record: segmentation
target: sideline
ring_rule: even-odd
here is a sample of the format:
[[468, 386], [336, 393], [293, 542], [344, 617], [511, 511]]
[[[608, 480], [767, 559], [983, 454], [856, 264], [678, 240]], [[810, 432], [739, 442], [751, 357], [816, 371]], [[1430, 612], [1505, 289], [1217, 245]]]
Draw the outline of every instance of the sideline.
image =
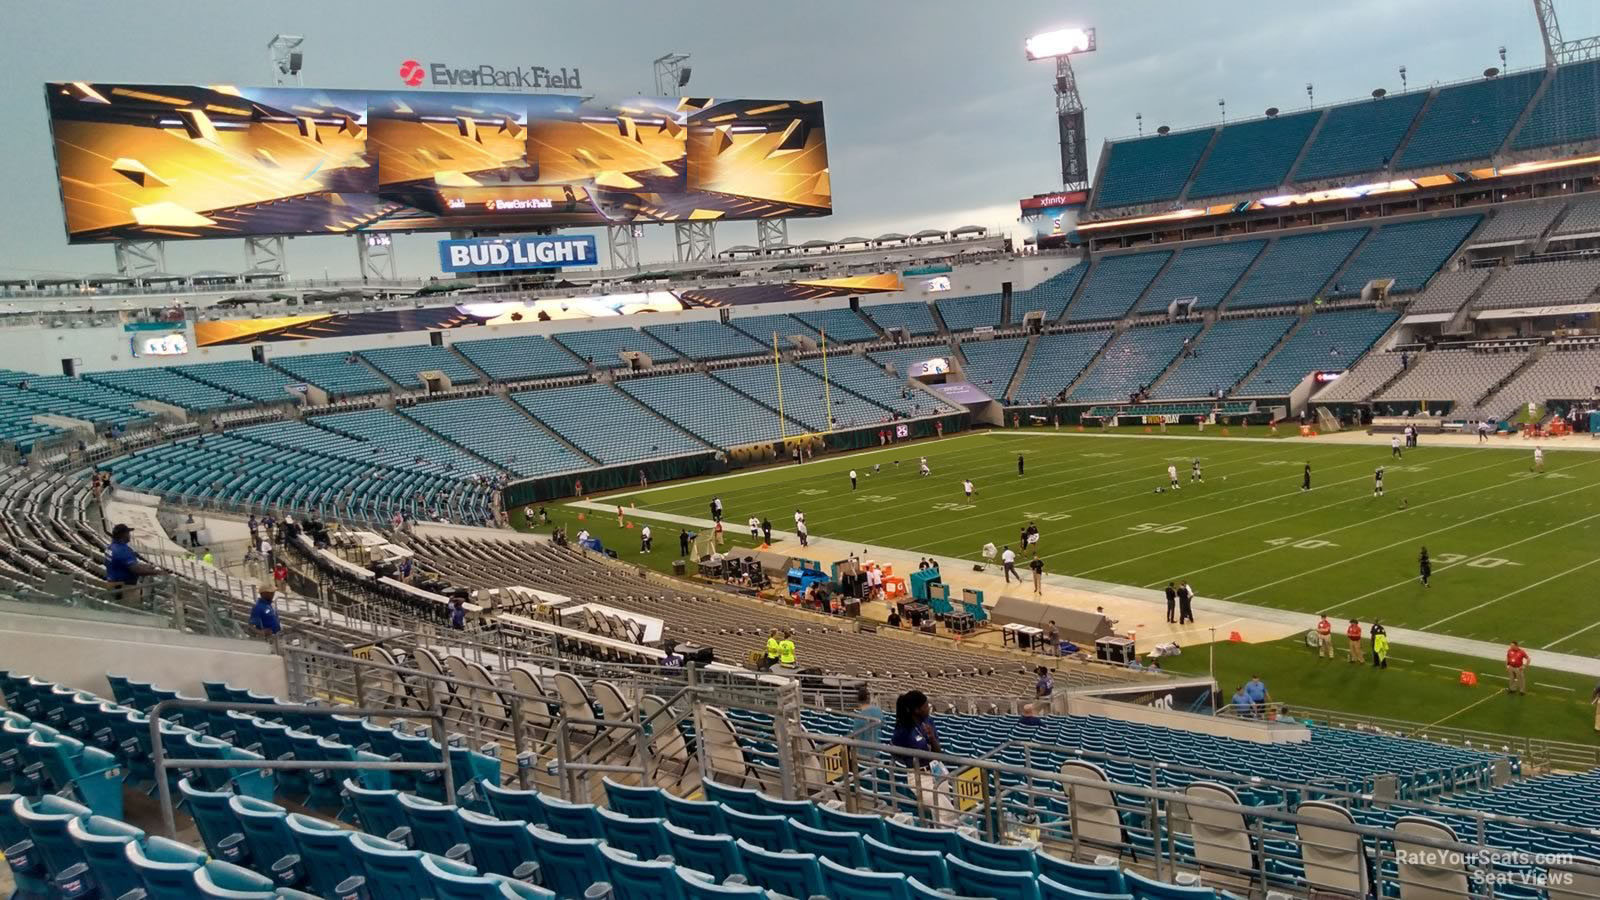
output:
[[[1315, 620], [1314, 614], [1215, 598], [1195, 597], [1195, 609], [1214, 621], [1241, 619], [1273, 624], [1289, 629], [1291, 635], [1311, 628]], [[1498, 662], [1504, 661], [1504, 644], [1420, 630], [1394, 627], [1387, 630], [1394, 642]], [[1042, 581], [1052, 587], [1101, 595], [1143, 603], [1164, 617], [1165, 599], [1163, 591], [1066, 575], [1046, 574]], [[1541, 668], [1600, 678], [1600, 658], [1548, 651], [1541, 648], [1537, 663]], [[715, 523], [708, 519], [664, 513], [626, 506], [623, 511], [630, 516], [701, 528], [713, 528]], [[914, 551], [814, 536], [812, 542], [822, 547], [831, 545], [842, 549], [860, 547], [862, 553], [876, 556], [915, 555]], [[576, 501], [562, 505], [605, 514], [614, 514], [617, 505], [591, 501]], [[940, 556], [941, 567], [955, 571], [973, 564], [972, 560]], [[795, 538], [792, 533], [773, 529], [774, 542]]]

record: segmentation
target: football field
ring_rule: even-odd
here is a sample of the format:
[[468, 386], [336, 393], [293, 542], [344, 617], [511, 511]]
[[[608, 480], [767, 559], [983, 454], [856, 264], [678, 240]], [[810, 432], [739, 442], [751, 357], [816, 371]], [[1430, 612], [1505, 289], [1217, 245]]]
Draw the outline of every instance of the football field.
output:
[[[1600, 453], [1550, 450], [1543, 473], [1532, 472], [1532, 447], [1521, 440], [1485, 446], [1420, 447], [1394, 459], [1389, 447], [1291, 438], [1267, 440], [1001, 431], [885, 448], [730, 476], [613, 495], [648, 516], [653, 512], [708, 519], [710, 498], [721, 497], [729, 535], [739, 535], [749, 515], [769, 517], [776, 529], [791, 529], [794, 509], [803, 509], [812, 535], [976, 561], [985, 542], [1017, 548], [1020, 528], [1037, 523], [1046, 572], [1151, 588], [1186, 579], [1200, 596], [1371, 622], [1497, 642], [1517, 639], [1530, 649], [1594, 655], [1600, 647]], [[1425, 546], [1432, 560], [1432, 586], [1424, 588], [1418, 576], [1418, 554]], [[1373, 496], [1374, 469], [1385, 471], [1385, 496]], [[1177, 466], [1180, 489], [1168, 490], [1167, 465]], [[1191, 463], [1198, 458], [1205, 482], [1191, 482]], [[1311, 465], [1312, 490], [1300, 489], [1305, 464]], [[918, 458], [926, 455], [932, 475], [918, 475]], [[977, 487], [970, 502], [962, 493], [966, 477]], [[855, 491], [847, 478], [851, 468], [860, 475]]]

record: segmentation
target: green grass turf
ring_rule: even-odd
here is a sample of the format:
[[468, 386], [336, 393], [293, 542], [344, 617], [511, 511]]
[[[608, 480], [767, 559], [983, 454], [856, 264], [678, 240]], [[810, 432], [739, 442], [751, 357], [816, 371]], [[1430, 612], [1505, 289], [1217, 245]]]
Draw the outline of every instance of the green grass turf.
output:
[[[737, 547], [751, 544], [742, 524], [753, 512], [787, 531], [796, 507], [804, 509], [813, 535], [972, 560], [986, 541], [1015, 544], [1020, 526], [1037, 521], [1048, 572], [1149, 587], [1186, 577], [1201, 595], [1306, 612], [1316, 612], [1497, 642], [1518, 639], [1538, 663], [1541, 648], [1586, 655], [1600, 652], [1600, 552], [1600, 453], [1550, 451], [1545, 475], [1530, 473], [1531, 448], [1521, 442], [1480, 447], [1421, 447], [1394, 461], [1388, 447], [1302, 440], [1236, 441], [1174, 429], [1174, 438], [1022, 430], [974, 434], [602, 497], [644, 510], [707, 519], [712, 495], [724, 499], [726, 535]], [[1434, 655], [1449, 670], [1424, 666], [1351, 676], [1344, 663], [1325, 671], [1301, 664], [1298, 645], [1226, 645], [1218, 659], [1239, 660], [1240, 671], [1218, 671], [1225, 682], [1257, 665], [1278, 681], [1283, 700], [1431, 723], [1496, 690], [1493, 678], [1475, 692], [1454, 683], [1456, 670], [1500, 671], [1492, 662]], [[1521, 709], [1550, 703], [1562, 713], [1518, 714], [1509, 697], [1483, 703], [1445, 724], [1568, 739], [1592, 738], [1591, 683], [1568, 675], [1561, 682], [1573, 691], [1547, 691]], [[657, 524], [654, 555], [640, 557], [636, 530], [617, 530], [615, 516], [587, 512], [585, 524], [625, 559], [665, 570], [677, 556], [677, 524]], [[1418, 584], [1416, 555], [1425, 544], [1433, 557], [1433, 587]], [[575, 534], [577, 509], [550, 504], [549, 511]], [[1164, 493], [1168, 462], [1178, 465], [1182, 490]], [[1386, 468], [1386, 497], [1372, 497], [1373, 469]], [[1189, 460], [1202, 460], [1206, 484], [1189, 485]], [[969, 506], [961, 495], [961, 478], [973, 478], [979, 494]], [[1313, 466], [1313, 491], [1299, 491], [1302, 464]], [[1419, 659], [1430, 650], [1396, 647], [1396, 656]], [[917, 457], [928, 456], [932, 477], [917, 476]], [[852, 493], [846, 473], [854, 467], [863, 476]], [[1018, 453], [1027, 460], [1027, 475], [1015, 473]], [[1183, 664], [1204, 656], [1196, 647]]]
[[[651, 511], [706, 518], [711, 496], [722, 497], [729, 535], [753, 512], [789, 529], [794, 508], [804, 508], [812, 535], [974, 560], [985, 541], [1015, 545], [1021, 526], [1037, 521], [1048, 572], [1149, 587], [1187, 578], [1200, 595], [1386, 624], [1496, 641], [1515, 639], [1534, 649], [1600, 653], [1600, 604], [1593, 600], [1600, 573], [1600, 453], [1550, 452], [1545, 475], [1530, 472], [1531, 449], [1421, 447], [1392, 460], [1389, 448], [1299, 440], [1270, 442], [989, 432], [606, 497]], [[1433, 558], [1433, 587], [1424, 589], [1417, 578], [1417, 552], [1425, 545]], [[1168, 462], [1179, 466], [1181, 490], [1164, 492]], [[1386, 497], [1372, 496], [1373, 471], [1386, 468]], [[1202, 460], [1206, 484], [1189, 484], [1189, 460]], [[972, 477], [979, 493], [970, 505], [962, 497], [961, 478]], [[1303, 462], [1313, 467], [1313, 491], [1299, 491]], [[933, 476], [918, 477], [917, 457], [927, 455]], [[853, 467], [863, 476], [852, 493], [846, 473]], [[1017, 454], [1027, 459], [1027, 475], [1016, 475]]]
[[[1339, 640], [1334, 661], [1322, 660], [1299, 637], [1261, 644], [1216, 643], [1215, 674], [1225, 700], [1254, 675], [1262, 676], [1274, 700], [1311, 708], [1346, 711], [1428, 725], [1591, 744], [1595, 741], [1593, 708], [1589, 702], [1594, 684], [1585, 677], [1557, 671], [1532, 669], [1527, 696], [1504, 695], [1503, 667], [1489, 661], [1394, 644], [1388, 669], [1348, 664]], [[1208, 646], [1189, 647], [1182, 656], [1161, 660], [1167, 672], [1205, 676], [1209, 667]], [[1459, 673], [1464, 670], [1475, 672], [1480, 680], [1475, 688], [1459, 684]]]

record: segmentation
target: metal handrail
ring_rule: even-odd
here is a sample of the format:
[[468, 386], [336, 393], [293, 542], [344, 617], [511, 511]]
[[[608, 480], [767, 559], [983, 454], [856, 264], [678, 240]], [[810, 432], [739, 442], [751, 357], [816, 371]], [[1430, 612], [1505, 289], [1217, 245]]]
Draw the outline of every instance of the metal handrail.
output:
[[[166, 773], [167, 768], [327, 769], [341, 770], [441, 771], [447, 798], [455, 798], [455, 791], [448, 738], [443, 714], [436, 710], [419, 711], [402, 709], [333, 707], [264, 703], [242, 703], [176, 699], [166, 699], [157, 703], [149, 712], [152, 763], [158, 788], [162, 816], [170, 838], [177, 840], [175, 810]], [[161, 732], [164, 712], [171, 709], [192, 709], [211, 712], [234, 711], [252, 713], [428, 719], [441, 750], [441, 762], [344, 761], [169, 759], [165, 755]]]

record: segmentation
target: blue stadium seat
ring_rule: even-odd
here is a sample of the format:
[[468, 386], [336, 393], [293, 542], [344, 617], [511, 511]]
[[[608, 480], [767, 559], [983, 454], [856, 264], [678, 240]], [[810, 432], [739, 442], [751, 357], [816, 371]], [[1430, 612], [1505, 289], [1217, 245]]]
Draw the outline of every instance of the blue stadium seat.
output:
[[684, 896], [683, 883], [676, 874], [676, 866], [670, 861], [656, 861], [649, 858], [643, 859], [603, 843], [599, 849], [606, 862], [605, 869], [596, 875], [596, 879], [609, 881], [615, 900], [681, 900]]
[[754, 796], [755, 809], [749, 811], [757, 814], [787, 816], [814, 828], [819, 826], [817, 805], [808, 800], [788, 800], [758, 791]]
[[[371, 897], [395, 898], [395, 900], [429, 900], [433, 895], [432, 881], [422, 864], [425, 854], [420, 851], [406, 849], [398, 844], [357, 832], [352, 837], [352, 843], [364, 874], [367, 890]], [[464, 875], [477, 874], [471, 866], [452, 862], [441, 857], [433, 857], [433, 862], [447, 872]]]
[[539, 334], [513, 337], [478, 340], [455, 340], [450, 345], [496, 381], [502, 382], [536, 378], [546, 378], [576, 375], [587, 371], [584, 363], [558, 344]]
[[861, 835], [853, 831], [833, 831], [814, 828], [791, 816], [789, 823], [793, 848], [797, 851], [831, 859], [839, 864], [857, 868], [864, 868], [868, 866], [866, 852]]
[[1323, 115], [1322, 110], [1265, 118], [1228, 125], [1222, 128], [1211, 151], [1195, 176], [1185, 201], [1216, 196], [1273, 189], [1287, 182], [1290, 170], [1314, 127]]
[[247, 844], [249, 865], [258, 872], [270, 873], [277, 883], [291, 885], [298, 884], [304, 872], [300, 847], [289, 827], [286, 811], [281, 807], [252, 798], [235, 796], [228, 802]]
[[510, 399], [585, 453], [604, 464], [615, 465], [646, 459], [709, 452], [707, 447], [684, 434], [663, 418], [652, 414], [611, 385], [591, 384], [572, 387], [518, 392], [510, 394]]
[[676, 873], [684, 893], [685, 900], [716, 900], [720, 898], [732, 896], [763, 897], [769, 896], [763, 888], [746, 885], [720, 884], [700, 878], [693, 870], [678, 868]]
[[829, 859], [823, 858], [818, 861], [828, 888], [824, 895], [833, 900], [910, 900], [911, 896], [907, 877], [897, 872], [888, 873], [854, 869], [841, 866]]
[[745, 840], [767, 849], [777, 851], [793, 849], [795, 845], [788, 817], [780, 815], [754, 815], [742, 812], [724, 804], [724, 813], [730, 832]]
[[958, 832], [957, 842], [959, 847], [957, 855], [964, 861], [976, 866], [1007, 872], [1018, 872], [1037, 873], [1036, 853], [1032, 848], [997, 844]]
[[1600, 136], [1600, 61], [1588, 60], [1558, 67], [1551, 82], [1522, 125], [1512, 143], [1513, 150], [1580, 142]]
[[671, 824], [694, 833], [711, 835], [724, 833], [728, 831], [722, 805], [714, 801], [699, 801], [682, 798], [670, 793], [665, 793], [663, 797], [666, 808], [666, 819]]
[[1412, 124], [1428, 95], [1428, 91], [1420, 90], [1404, 94], [1390, 94], [1380, 100], [1345, 104], [1329, 109], [1322, 126], [1294, 174], [1295, 181], [1300, 182], [1379, 171], [1389, 164], [1400, 141]]
[[743, 868], [738, 846], [734, 838], [726, 834], [704, 835], [688, 831], [670, 823], [663, 826], [667, 832], [674, 859], [678, 865], [707, 873], [719, 881], [726, 880], [729, 876], [746, 874]]
[[191, 815], [204, 845], [213, 857], [241, 865], [248, 859], [248, 847], [245, 843], [243, 833], [229, 803], [233, 795], [228, 792], [203, 790], [192, 785], [188, 778], [179, 780], [178, 787], [182, 805]]
[[666, 822], [661, 818], [635, 818], [604, 808], [600, 808], [595, 811], [600, 818], [603, 836], [606, 843], [613, 847], [628, 852], [641, 859], [650, 860], [671, 853], [666, 833], [661, 826]]
[[96, 814], [121, 819], [123, 810], [122, 792], [125, 774], [117, 758], [109, 752], [85, 745], [81, 741], [63, 734], [48, 735], [36, 730], [28, 741], [28, 750], [41, 762], [58, 792], [71, 794]]
[[1083, 890], [1057, 881], [1047, 876], [1041, 875], [1038, 879], [1038, 888], [1042, 900], [1131, 900], [1131, 894], [1106, 894]]
[[420, 866], [429, 879], [428, 887], [434, 900], [514, 900], [522, 898], [556, 898], [554, 892], [499, 875], [468, 874], [436, 857], [424, 855]]
[[827, 894], [817, 854], [806, 852], [772, 851], [739, 839], [738, 845], [742, 854], [744, 870], [752, 883], [788, 897], [809, 897]]
[[870, 868], [876, 871], [899, 872], [937, 889], [950, 886], [949, 875], [944, 853], [938, 850], [916, 850], [906, 849], [883, 842], [867, 834], [863, 840]]
[[52, 878], [70, 867], [84, 861], [82, 855], [69, 835], [68, 824], [92, 815], [89, 808], [63, 798], [52, 795], [46, 795], [34, 802], [19, 797], [13, 801], [11, 815], [27, 833], [35, 852]]
[[481, 779], [478, 784], [481, 793], [485, 797], [492, 812], [498, 818], [509, 820], [520, 820], [537, 825], [545, 824], [544, 808], [540, 801], [539, 792], [520, 790], [502, 787], [490, 779]]
[[[362, 829], [369, 834], [409, 845], [411, 840], [409, 819], [399, 791], [391, 789], [383, 790], [371, 790], [363, 787], [352, 779], [344, 779], [343, 790], [354, 810], [356, 818]], [[397, 837], [396, 831], [403, 828], [408, 830]]]
[[863, 835], [873, 837], [881, 841], [886, 840], [887, 834], [882, 816], [865, 813], [853, 813], [823, 804], [818, 804], [817, 809], [819, 827], [837, 830], [851, 830]]
[[1278, 237], [1264, 252], [1256, 267], [1226, 305], [1228, 310], [1303, 303], [1315, 298], [1370, 230], [1366, 226]]
[[1365, 285], [1374, 279], [1394, 278], [1391, 293], [1419, 291], [1437, 271], [1452, 257], [1457, 249], [1482, 220], [1482, 215], [1465, 215], [1384, 225], [1357, 254], [1329, 292], [1329, 297], [1360, 296]]
[[270, 802], [275, 794], [276, 780], [273, 774], [251, 764], [262, 760], [261, 755], [239, 748], [226, 741], [206, 735], [193, 734], [185, 737], [192, 758], [221, 761], [237, 761], [242, 764], [238, 768], [196, 770], [196, 774], [207, 789], [214, 791], [230, 791]]
[[537, 794], [536, 801], [541, 808], [540, 823], [549, 830], [568, 838], [579, 839], [599, 839], [604, 837], [603, 827], [595, 804], [574, 804], [549, 795]]
[[146, 837], [143, 831], [123, 822], [98, 816], [70, 820], [67, 826], [68, 838], [73, 841], [87, 866], [90, 876], [103, 897], [118, 898], [129, 891], [143, 887], [142, 881], [129, 865], [125, 852], [126, 844], [142, 842]]
[[888, 843], [899, 848], [909, 850], [930, 850], [945, 854], [953, 854], [959, 852], [960, 847], [957, 841], [957, 833], [954, 829], [944, 828], [928, 828], [888, 819], [886, 823]]
[[1080, 863], [1058, 858], [1047, 853], [1036, 852], [1036, 865], [1041, 876], [1046, 876], [1063, 885], [1084, 892], [1111, 895], [1120, 895], [1126, 892], [1121, 869], [1114, 865], [1097, 865]]
[[1217, 894], [1210, 888], [1197, 886], [1187, 887], [1161, 882], [1130, 870], [1124, 872], [1124, 879], [1130, 894], [1137, 900], [1216, 900]]
[[197, 896], [194, 875], [206, 862], [205, 854], [178, 842], [157, 836], [149, 836], [142, 842], [130, 842], [124, 845], [124, 854], [130, 866], [141, 882], [149, 900], [190, 900]]
[[1416, 126], [1394, 168], [1407, 169], [1486, 159], [1497, 151], [1545, 77], [1545, 71], [1541, 69], [1501, 77], [1477, 80], [1440, 89]]
[[990, 897], [996, 900], [1039, 900], [1037, 877], [1031, 869], [1026, 871], [996, 869], [971, 863], [953, 854], [947, 857], [952, 888], [959, 893], [974, 896]]
[[621, 814], [638, 818], [664, 818], [668, 812], [663, 789], [655, 786], [641, 787], [622, 784], [606, 776], [603, 783], [608, 805], [610, 809]]
[[1086, 322], [1115, 319], [1124, 317], [1150, 285], [1162, 268], [1173, 255], [1172, 249], [1102, 256], [1089, 275], [1077, 298], [1067, 310], [1067, 322]]
[[1103, 347], [1112, 334], [1108, 329], [1060, 334], [1047, 334], [1039, 336], [1035, 344], [1034, 354], [1013, 397], [1017, 402], [1026, 403], [1042, 402], [1056, 395], [1072, 383]]
[[[325, 822], [296, 814], [286, 816], [285, 825], [299, 852], [298, 865], [292, 870], [285, 870], [281, 865], [272, 875], [281, 882], [286, 880], [303, 881], [302, 887], [324, 896], [331, 896], [337, 894], [337, 886], [350, 877], [362, 874], [363, 870], [352, 845], [353, 832]], [[260, 872], [261, 866], [252, 866]]]
[[467, 840], [471, 847], [473, 864], [482, 871], [530, 881], [537, 869], [533, 841], [526, 821], [501, 819], [468, 810], [460, 810], [458, 814]]
[[1268, 243], [1263, 238], [1236, 242], [1205, 245], [1182, 250], [1170, 266], [1148, 290], [1137, 308], [1140, 313], [1165, 312], [1173, 301], [1182, 298], [1193, 298], [1193, 310], [1215, 309]]
[[[536, 860], [539, 864], [540, 878], [544, 886], [562, 897], [582, 897], [584, 892], [607, 867], [605, 856], [601, 852], [602, 841], [595, 839], [571, 839], [537, 826], [530, 826], [529, 832], [533, 840]], [[686, 860], [679, 860], [679, 865], [691, 865]]]
[[193, 873], [194, 888], [198, 891], [197, 896], [207, 898], [228, 898], [232, 900], [245, 900], [249, 898], [274, 898], [278, 897], [273, 880], [244, 868], [221, 861], [211, 860]]
[[399, 801], [406, 814], [412, 840], [410, 846], [427, 853], [431, 853], [453, 859], [460, 859], [469, 850], [462, 824], [456, 814], [458, 808], [411, 795], [399, 794]]
[[1108, 145], [1100, 179], [1094, 190], [1093, 207], [1097, 210], [1177, 199], [1215, 132], [1212, 127], [1151, 137], [1113, 142]]
[[644, 332], [689, 359], [714, 360], [770, 354], [770, 347], [729, 326], [714, 320], [695, 320], [670, 324], [644, 326]]

